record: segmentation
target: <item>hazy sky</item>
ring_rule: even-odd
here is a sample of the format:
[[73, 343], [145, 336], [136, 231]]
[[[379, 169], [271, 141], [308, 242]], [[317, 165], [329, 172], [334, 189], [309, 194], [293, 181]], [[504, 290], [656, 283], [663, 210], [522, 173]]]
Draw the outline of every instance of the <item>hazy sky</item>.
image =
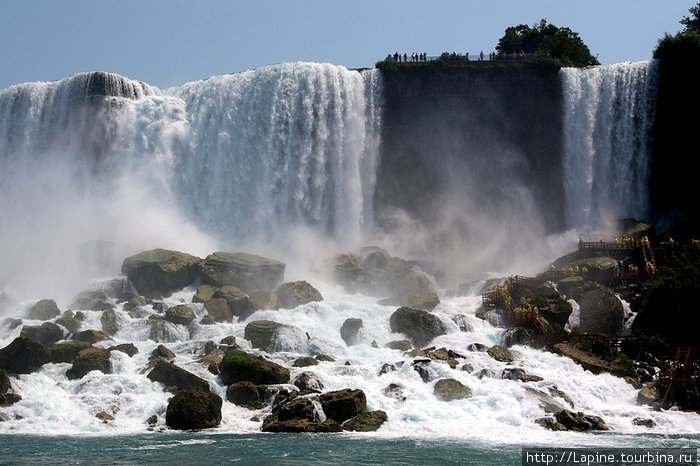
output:
[[698, 0], [401, 0], [255, 0], [247, 1], [121, 0], [117, 1], [81, 0], [0, 0], [0, 89], [19, 82], [55, 80], [83, 71], [101, 70], [114, 72], [162, 87], [167, 87], [210, 76], [244, 70], [278, 62], [300, 60], [332, 63], [349, 67], [369, 67], [393, 51], [425, 52], [433, 56], [445, 51], [479, 53], [492, 51], [507, 27], [523, 23], [531, 26], [543, 18], [560, 27], [568, 27], [577, 32], [602, 63], [645, 60], [650, 58], [658, 39], [665, 33], [675, 33], [683, 28], [678, 22]]

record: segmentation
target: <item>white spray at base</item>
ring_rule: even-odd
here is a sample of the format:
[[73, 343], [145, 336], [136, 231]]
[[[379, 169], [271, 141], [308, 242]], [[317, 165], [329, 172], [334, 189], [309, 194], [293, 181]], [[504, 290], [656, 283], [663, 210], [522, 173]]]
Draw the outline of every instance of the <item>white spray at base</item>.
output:
[[[570, 445], [589, 444], [623, 444], [638, 435], [700, 434], [700, 418], [694, 413], [659, 411], [636, 403], [638, 390], [619, 377], [606, 374], [595, 375], [562, 356], [524, 346], [510, 347], [516, 360], [509, 364], [496, 361], [485, 352], [468, 351], [469, 344], [500, 345], [505, 331], [475, 317], [475, 312], [481, 302], [480, 294], [445, 300], [433, 311], [445, 325], [448, 333], [431, 341], [430, 346], [445, 347], [464, 356], [454, 370], [444, 362], [434, 361], [429, 364], [431, 380], [425, 383], [411, 365], [413, 358], [397, 350], [383, 348], [386, 343], [405, 337], [391, 332], [388, 319], [396, 308], [375, 304], [375, 298], [347, 294], [333, 286], [319, 286], [326, 299], [289, 310], [258, 311], [243, 322], [188, 327], [170, 324], [161, 341], [177, 354], [174, 363], [208, 381], [213, 392], [224, 398], [222, 423], [213, 433], [258, 433], [270, 407], [255, 411], [236, 406], [226, 400], [226, 386], [199, 361], [205, 342], [233, 335], [240, 346], [291, 368], [292, 381], [300, 372], [313, 372], [324, 385], [324, 391], [360, 388], [366, 393], [369, 410], [382, 409], [389, 419], [374, 435], [389, 437], [411, 436], [418, 438], [450, 437], [491, 442]], [[132, 341], [140, 352], [131, 358], [117, 350], [111, 353], [112, 375], [94, 371], [79, 380], [68, 380], [64, 375], [70, 364], [47, 364], [37, 372], [12, 379], [13, 388], [24, 399], [2, 411], [4, 422], [0, 422], [0, 433], [43, 435], [106, 435], [147, 433], [147, 418], [157, 415], [156, 432], [165, 428], [164, 415], [169, 395], [161, 384], [148, 380], [144, 374], [150, 354], [159, 343], [149, 339], [149, 315], [156, 313], [149, 305], [140, 308], [141, 318], [132, 318], [119, 304], [116, 315], [121, 328], [113, 340], [95, 344], [101, 348]], [[544, 398], [567, 409], [601, 416], [612, 430], [606, 435], [549, 432], [533, 421], [546, 415], [540, 400]], [[252, 349], [244, 337], [244, 326], [252, 320], [268, 319], [294, 327], [275, 342], [279, 350], [270, 354]], [[472, 397], [449, 402], [439, 401], [433, 394], [434, 384], [441, 378], [455, 378], [471, 389]], [[346, 318], [362, 318], [363, 322], [358, 345], [347, 346], [338, 331]], [[510, 367], [521, 368], [544, 379], [533, 383], [502, 379], [503, 370]], [[290, 367], [299, 356], [330, 354], [336, 361], [303, 368]], [[6, 322], [0, 329], [0, 346], [4, 346], [19, 334], [19, 328], [10, 330]], [[100, 312], [86, 311], [82, 329], [99, 327]], [[193, 290], [184, 290], [165, 301], [170, 305], [191, 301]], [[657, 425], [651, 429], [631, 423], [637, 417], [652, 419]], [[115, 418], [105, 424], [94, 416], [104, 410]], [[397, 370], [379, 376], [380, 370], [385, 363], [395, 364]], [[199, 319], [205, 314], [201, 304], [190, 304]], [[454, 321], [460, 316], [470, 329], [463, 332]], [[399, 397], [386, 390], [392, 383], [401, 388]], [[566, 393], [567, 400], [554, 393]]]

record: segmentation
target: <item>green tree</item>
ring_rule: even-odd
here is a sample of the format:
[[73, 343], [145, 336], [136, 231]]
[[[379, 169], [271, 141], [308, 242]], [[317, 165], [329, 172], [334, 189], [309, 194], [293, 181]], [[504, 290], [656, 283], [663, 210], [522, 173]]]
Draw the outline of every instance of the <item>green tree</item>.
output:
[[700, 2], [697, 5], [689, 9], [690, 17], [684, 16], [679, 22], [685, 26], [685, 32], [691, 32], [700, 33]]
[[504, 35], [499, 41], [496, 50], [500, 53], [507, 54], [523, 51], [529, 54], [549, 54], [565, 66], [575, 66], [580, 67], [600, 64], [597, 58], [592, 55], [589, 49], [577, 33], [566, 27], [560, 28], [543, 19], [532, 27], [523, 24], [507, 28]]

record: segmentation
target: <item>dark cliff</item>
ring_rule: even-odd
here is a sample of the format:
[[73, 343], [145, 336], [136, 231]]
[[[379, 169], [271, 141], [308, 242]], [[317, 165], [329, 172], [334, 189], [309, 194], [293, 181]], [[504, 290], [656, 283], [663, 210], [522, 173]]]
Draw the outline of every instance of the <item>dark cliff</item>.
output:
[[469, 199], [486, 209], [507, 210], [507, 204], [517, 197], [529, 197], [546, 232], [564, 229], [564, 203], [561, 160], [562, 146], [562, 93], [557, 67], [547, 63], [517, 64], [499, 64], [487, 62], [473, 62], [459, 67], [439, 66], [406, 66], [383, 70], [385, 104], [383, 120], [383, 138], [375, 203], [379, 222], [386, 225], [392, 212], [399, 208], [424, 223], [438, 222], [445, 206], [456, 198]]

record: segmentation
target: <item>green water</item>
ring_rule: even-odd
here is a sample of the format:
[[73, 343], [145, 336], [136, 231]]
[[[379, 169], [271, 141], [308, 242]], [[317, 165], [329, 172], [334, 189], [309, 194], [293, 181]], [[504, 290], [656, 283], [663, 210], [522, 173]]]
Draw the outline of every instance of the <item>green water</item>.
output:
[[[153, 464], [189, 465], [226, 464], [255, 465], [408, 465], [438, 464], [443, 465], [521, 465], [521, 447], [530, 445], [508, 445], [478, 443], [474, 441], [454, 439], [417, 439], [402, 438], [394, 439], [332, 434], [251, 434], [241, 435], [190, 433], [154, 433], [149, 435], [102, 437], [70, 437], [0, 436], [1, 465], [48, 464], [130, 465]], [[700, 444], [696, 435], [665, 437], [634, 437], [637, 446], [644, 444], [660, 447], [696, 447]], [[620, 438], [620, 443], [629, 445], [631, 439]], [[610, 443], [602, 437], [603, 443]]]

